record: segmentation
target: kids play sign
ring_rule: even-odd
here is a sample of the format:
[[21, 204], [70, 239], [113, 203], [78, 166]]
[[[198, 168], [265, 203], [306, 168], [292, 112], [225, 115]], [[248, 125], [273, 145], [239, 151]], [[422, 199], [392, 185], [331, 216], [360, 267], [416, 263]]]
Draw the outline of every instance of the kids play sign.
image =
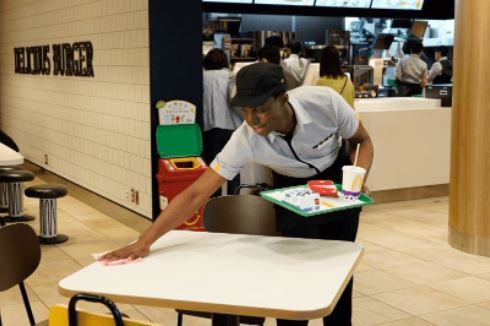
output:
[[94, 77], [94, 72], [92, 63], [93, 59], [93, 48], [90, 41], [83, 42], [55, 44], [51, 46], [47, 45], [14, 48], [15, 66], [15, 73], [23, 74], [42, 75], [49, 75], [53, 72], [53, 75], [69, 76]]

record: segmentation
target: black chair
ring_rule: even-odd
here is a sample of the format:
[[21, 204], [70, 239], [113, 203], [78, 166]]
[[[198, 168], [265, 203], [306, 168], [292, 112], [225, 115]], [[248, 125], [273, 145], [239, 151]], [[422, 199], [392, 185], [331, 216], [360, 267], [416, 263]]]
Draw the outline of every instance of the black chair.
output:
[[8, 216], [3, 217], [4, 222], [25, 222], [34, 220], [34, 217], [27, 215], [23, 214], [23, 194], [22, 190], [23, 186], [23, 182], [28, 181], [34, 180], [34, 174], [30, 171], [18, 169], [16, 169], [9, 171], [0, 171], [0, 182], [6, 184], [8, 196]]
[[[0, 292], [9, 289], [16, 285], [19, 285], [22, 297], [27, 313], [31, 325], [35, 325], [35, 321], [25, 287], [24, 280], [30, 276], [37, 268], [40, 262], [41, 254], [40, 246], [38, 238], [35, 232], [29, 225], [22, 223], [0, 227], [0, 260], [1, 264], [0, 281]], [[0, 326], [2, 324], [0, 315]]]
[[68, 236], [57, 233], [57, 201], [56, 203], [57, 198], [64, 197], [67, 193], [67, 189], [64, 185], [56, 184], [44, 184], [42, 185], [37, 185], [26, 188], [25, 193], [26, 197], [40, 198], [40, 232], [39, 239], [42, 244], [59, 244], [68, 240]]
[[[276, 230], [274, 205], [258, 196], [250, 195], [234, 195], [211, 198], [206, 204], [203, 211], [203, 225], [208, 232], [214, 232], [238, 234], [259, 235], [267, 235], [271, 236], [280, 235]], [[195, 317], [212, 318], [212, 313], [200, 312], [177, 309], [178, 315], [178, 326], [182, 326], [183, 320], [183, 315], [190, 315]], [[244, 324], [257, 325], [263, 325], [265, 321], [264, 317], [239, 316], [239, 322]]]

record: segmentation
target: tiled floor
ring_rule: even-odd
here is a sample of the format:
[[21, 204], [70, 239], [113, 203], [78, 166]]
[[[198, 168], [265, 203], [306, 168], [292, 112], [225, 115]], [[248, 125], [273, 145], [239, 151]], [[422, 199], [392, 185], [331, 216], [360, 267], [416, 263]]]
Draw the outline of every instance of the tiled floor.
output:
[[[375, 205], [364, 209], [357, 240], [367, 249], [355, 276], [353, 325], [421, 325], [490, 325], [490, 258], [469, 255], [450, 248], [447, 241], [448, 198], [434, 198], [422, 200]], [[139, 233], [72, 197], [68, 196], [58, 201], [59, 232], [70, 235], [70, 242], [56, 246], [43, 246], [41, 263], [38, 269], [26, 282], [37, 321], [47, 320], [49, 306], [68, 301], [57, 292], [57, 284], [59, 280], [93, 261], [90, 254], [115, 248], [135, 239]], [[0, 309], [5, 326], [15, 326], [28, 325], [19, 291], [17, 287], [0, 293]], [[150, 307], [120, 304], [121, 310], [136, 319], [151, 320], [162, 325], [176, 325], [176, 315], [173, 310]], [[25, 198], [25, 212], [37, 215], [38, 205], [37, 200]], [[190, 317], [184, 317], [185, 325], [210, 325], [209, 320]], [[149, 224], [145, 219], [136, 219], [135, 224]], [[103, 311], [100, 306], [89, 306], [90, 310]], [[309, 323], [313, 326], [322, 325], [318, 319]], [[273, 319], [267, 319], [266, 325], [276, 325]], [[39, 225], [37, 220], [30, 224], [37, 230]]]

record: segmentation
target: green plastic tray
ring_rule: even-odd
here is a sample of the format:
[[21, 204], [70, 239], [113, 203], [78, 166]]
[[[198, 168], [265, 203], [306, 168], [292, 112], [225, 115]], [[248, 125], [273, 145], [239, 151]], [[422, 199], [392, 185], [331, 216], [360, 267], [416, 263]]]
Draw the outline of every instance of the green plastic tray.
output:
[[[260, 193], [261, 197], [265, 199], [289, 210], [301, 216], [305, 217], [309, 217], [323, 214], [331, 212], [345, 210], [357, 207], [369, 205], [374, 203], [373, 199], [367, 195], [363, 193], [361, 195], [358, 202], [355, 202], [350, 205], [346, 206], [338, 207], [323, 207], [313, 212], [299, 210], [298, 208], [287, 203], [277, 199], [275, 195], [278, 195], [282, 192], [292, 189], [306, 188], [306, 185], [302, 185], [300, 186], [296, 186], [265, 191]], [[332, 202], [331, 197], [319, 197], [325, 201]], [[342, 185], [336, 184], [337, 189], [341, 192]]]
[[201, 130], [198, 124], [179, 124], [175, 125], [161, 125], [157, 127], [156, 134], [157, 151], [161, 158], [195, 157], [200, 156], [202, 152], [202, 137]]

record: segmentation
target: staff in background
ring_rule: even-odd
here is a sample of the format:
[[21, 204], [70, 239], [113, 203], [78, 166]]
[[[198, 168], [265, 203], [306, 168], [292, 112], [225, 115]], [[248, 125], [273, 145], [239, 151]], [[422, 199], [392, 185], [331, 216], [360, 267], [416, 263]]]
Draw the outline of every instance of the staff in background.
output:
[[284, 73], [284, 76], [287, 82], [288, 90], [294, 89], [295, 88], [301, 86], [301, 84], [294, 76], [291, 72], [281, 61], [281, 57], [280, 50], [277, 46], [270, 44], [265, 44], [258, 52], [257, 54], [259, 62], [266, 63], [272, 63], [276, 64], [281, 65]]
[[310, 62], [306, 59], [301, 57], [302, 47], [301, 42], [297, 41], [289, 45], [291, 53], [288, 58], [283, 60], [283, 64], [291, 73], [298, 82], [300, 84], [302, 84], [305, 78], [307, 70]]
[[402, 97], [409, 97], [415, 95], [421, 94], [426, 85], [427, 65], [421, 58], [423, 46], [421, 41], [411, 43], [409, 49], [410, 55], [403, 58], [400, 61], [397, 68], [398, 90], [398, 95]]
[[441, 46], [436, 49], [435, 54], [435, 58], [436, 62], [432, 66], [429, 74], [428, 81], [434, 84], [447, 84], [452, 83], [453, 70], [453, 66], [447, 57], [448, 53], [448, 48]]

